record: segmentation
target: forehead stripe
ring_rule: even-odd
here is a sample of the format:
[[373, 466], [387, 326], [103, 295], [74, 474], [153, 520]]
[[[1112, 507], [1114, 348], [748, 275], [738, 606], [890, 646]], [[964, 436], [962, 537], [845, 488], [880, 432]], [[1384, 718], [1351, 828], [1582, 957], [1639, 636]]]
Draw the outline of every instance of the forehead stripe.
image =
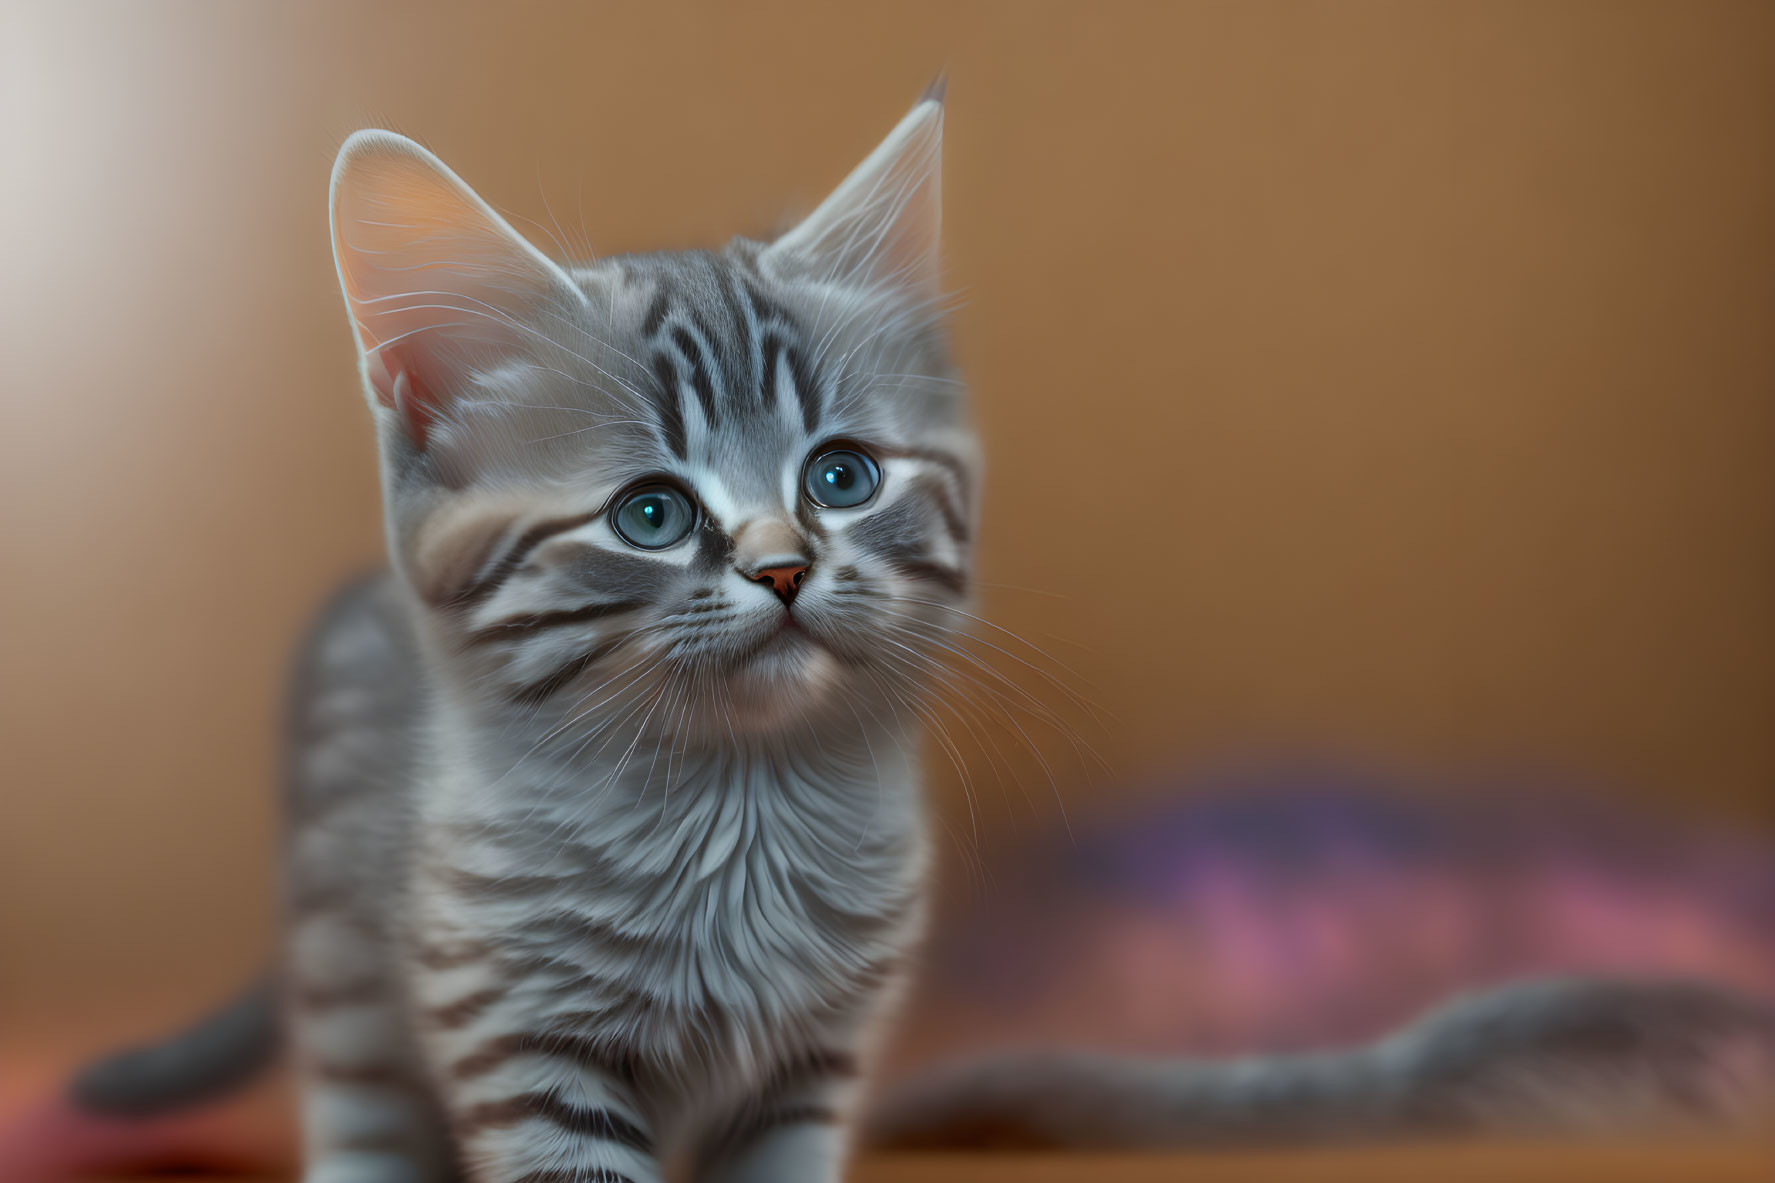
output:
[[784, 352], [801, 407], [804, 427], [809, 435], [816, 433], [820, 420], [821, 402], [819, 389], [812, 372], [799, 350], [790, 345]]
[[644, 337], [650, 340], [657, 334], [667, 314], [669, 307], [669, 301], [663, 286], [656, 295], [646, 315], [642, 329]]
[[720, 421], [713, 384], [705, 355], [697, 339], [683, 326], [674, 326], [671, 337], [690, 369], [690, 381], [701, 405], [706, 423], [712, 429], [718, 427]]
[[676, 371], [669, 357], [662, 353], [656, 353], [653, 358], [654, 382], [650, 393], [658, 416], [661, 434], [670, 451], [682, 461], [688, 458], [688, 448], [685, 427], [679, 392], [680, 386]]
[[763, 344], [761, 399], [763, 406], [768, 409], [778, 405], [777, 376], [781, 353], [783, 346], [781, 339], [773, 332], [765, 336]]
[[761, 363], [761, 326], [750, 314], [740, 291], [740, 280], [735, 268], [725, 268], [719, 280], [718, 284], [733, 327], [735, 339], [745, 343], [745, 355], [743, 359], [744, 372], [737, 375], [735, 397], [745, 397], [750, 391], [757, 391], [762, 400]]
[[787, 319], [784, 313], [772, 302], [762, 295], [750, 281], [742, 281], [742, 287], [755, 319], [761, 323], [769, 321], [782, 321]]
[[[687, 459], [686, 404], [694, 396], [706, 427], [715, 432], [723, 427], [723, 413], [743, 415], [748, 405], [767, 412], [783, 406], [797, 407], [803, 429], [812, 436], [820, 430], [826, 396], [818, 370], [803, 347], [795, 318], [761, 290], [741, 262], [701, 253], [686, 262], [686, 272], [660, 275], [642, 327], [655, 353], [652, 365], [658, 389], [652, 392], [667, 444], [678, 458]], [[794, 403], [782, 389], [786, 382], [794, 386]]]

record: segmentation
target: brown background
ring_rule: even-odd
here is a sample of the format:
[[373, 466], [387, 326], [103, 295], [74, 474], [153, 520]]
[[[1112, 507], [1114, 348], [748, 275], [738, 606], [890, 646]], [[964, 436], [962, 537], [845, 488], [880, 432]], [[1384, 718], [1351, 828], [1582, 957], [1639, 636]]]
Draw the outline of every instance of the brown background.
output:
[[[955, 324], [992, 458], [984, 573], [988, 614], [1064, 657], [1117, 720], [1097, 742], [1124, 774], [1275, 748], [1337, 753], [1441, 786], [1486, 766], [1529, 763], [1765, 828], [1775, 824], [1775, 344], [1775, 6], [1759, 3], [1401, 3], [365, 6], [15, 3], [1, 14], [0, 347], [0, 1043], [77, 1014], [90, 1043], [160, 1021], [241, 978], [267, 952], [276, 706], [289, 640], [320, 595], [379, 550], [374, 459], [328, 253], [323, 196], [333, 150], [353, 127], [380, 122], [424, 138], [499, 207], [610, 251], [718, 241], [811, 205], [892, 123], [938, 67], [950, 69], [948, 261], [966, 303]], [[1056, 812], [1045, 784], [1028, 795], [982, 786], [982, 826]], [[1060, 776], [1073, 809], [1093, 794], [1073, 768]], [[967, 813], [950, 778], [942, 805], [964, 833]]]

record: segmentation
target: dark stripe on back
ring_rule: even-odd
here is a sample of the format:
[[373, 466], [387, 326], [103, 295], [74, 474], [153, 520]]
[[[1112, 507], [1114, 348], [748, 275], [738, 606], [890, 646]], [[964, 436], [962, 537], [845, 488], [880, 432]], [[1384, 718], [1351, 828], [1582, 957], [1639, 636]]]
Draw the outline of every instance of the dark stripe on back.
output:
[[422, 1013], [423, 1020], [435, 1028], [442, 1030], [454, 1030], [468, 1025], [484, 1014], [489, 1007], [507, 994], [507, 988], [503, 986], [494, 986], [475, 992], [453, 1002], [429, 1008]]
[[317, 1011], [381, 1003], [387, 998], [381, 979], [370, 978], [347, 986], [326, 986], [311, 984], [298, 985], [294, 992], [294, 1000], [299, 1009]]
[[319, 1061], [308, 1064], [307, 1071], [318, 1079], [331, 1083], [371, 1087], [405, 1087], [409, 1082], [407, 1077], [396, 1067], [390, 1064], [342, 1065]]
[[478, 942], [447, 946], [422, 945], [417, 948], [414, 955], [420, 965], [433, 970], [447, 970], [478, 963], [488, 958], [492, 950]]
[[337, 1135], [329, 1134], [327, 1148], [329, 1152], [343, 1151], [396, 1154], [403, 1154], [411, 1149], [408, 1143], [409, 1135], [403, 1130], [374, 1129], [344, 1132]]
[[[331, 821], [333, 815], [348, 806], [376, 796], [371, 790], [376, 786], [355, 780], [336, 785], [305, 784], [292, 807], [291, 820], [303, 826], [317, 826]], [[292, 899], [292, 907], [305, 911], [331, 906], [316, 896], [306, 892]], [[353, 889], [346, 887], [341, 889], [349, 896]], [[311, 905], [307, 902], [312, 899], [318, 901]]]
[[681, 460], [687, 459], [687, 442], [682, 410], [679, 401], [679, 383], [676, 371], [668, 357], [660, 352], [654, 356], [653, 365], [655, 380], [653, 399], [660, 418], [660, 429], [669, 450]]
[[[309, 880], [300, 883], [292, 889], [288, 899], [288, 906], [291, 913], [298, 916], [308, 913], [330, 911], [336, 908], [348, 907], [357, 900], [358, 884], [351, 881], [324, 882]], [[311, 815], [304, 814], [295, 820], [306, 826], [312, 819]], [[345, 790], [335, 795], [354, 799], [357, 795]], [[355, 789], [366, 793], [372, 786], [353, 784]]]
[[529, 1172], [515, 1179], [511, 1183], [634, 1183], [629, 1176], [604, 1168], [572, 1168], [568, 1169], [546, 1169]]

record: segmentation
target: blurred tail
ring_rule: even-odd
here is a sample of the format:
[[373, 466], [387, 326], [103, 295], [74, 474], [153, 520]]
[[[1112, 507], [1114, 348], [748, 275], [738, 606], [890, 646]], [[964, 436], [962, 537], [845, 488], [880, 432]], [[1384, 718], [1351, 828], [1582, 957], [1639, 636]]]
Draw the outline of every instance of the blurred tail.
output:
[[0, 1129], [0, 1177], [35, 1183], [87, 1172], [192, 1165], [230, 1165], [258, 1157], [202, 1109], [248, 1084], [273, 1061], [280, 1042], [275, 988], [268, 980], [255, 985], [233, 1001], [163, 1042], [114, 1054], [78, 1072], [64, 1095]]
[[273, 1059], [280, 1041], [275, 986], [262, 980], [219, 1009], [159, 1043], [117, 1052], [83, 1069], [70, 1084], [70, 1100], [77, 1109], [94, 1115], [118, 1118], [146, 1118], [187, 1109], [229, 1094], [258, 1075]]
[[872, 1140], [896, 1146], [997, 1145], [1139, 1148], [1325, 1143], [1491, 1134], [1532, 1136], [1640, 1132], [1659, 1127], [1748, 1121], [1775, 1101], [1775, 1009], [1724, 989], [1700, 984], [1569, 979], [1523, 983], [1456, 1000], [1377, 1043], [1344, 1051], [1220, 1061], [1151, 1060], [1084, 1053], [1036, 1052], [1004, 1055], [944, 1070], [889, 1094], [870, 1126]]

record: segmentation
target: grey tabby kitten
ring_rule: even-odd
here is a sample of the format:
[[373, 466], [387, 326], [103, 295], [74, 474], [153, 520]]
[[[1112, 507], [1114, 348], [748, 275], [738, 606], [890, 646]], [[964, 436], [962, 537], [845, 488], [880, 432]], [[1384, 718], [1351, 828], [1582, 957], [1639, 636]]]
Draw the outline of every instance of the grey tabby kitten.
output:
[[[533, 248], [428, 151], [388, 131], [358, 132], [343, 147], [332, 179], [332, 241], [380, 445], [391, 572], [347, 590], [328, 612], [302, 659], [291, 724], [285, 1008], [301, 1086], [307, 1183], [654, 1183], [669, 1163], [708, 1183], [821, 1183], [839, 1178], [865, 1066], [921, 925], [927, 848], [915, 750], [937, 655], [965, 625], [979, 458], [942, 338], [936, 272], [942, 101], [923, 100], [813, 214], [777, 241], [560, 268]], [[1211, 1063], [1048, 1052], [986, 1060], [933, 1077], [892, 1097], [871, 1126], [883, 1138], [1160, 1146], [1619, 1129], [1678, 1115], [1731, 1116], [1761, 1102], [1775, 1073], [1775, 1020], [1766, 1006], [1705, 985], [1574, 982], [1530, 984], [1466, 1000], [1371, 1047]], [[270, 986], [163, 1045], [108, 1059], [74, 1082], [81, 1113], [136, 1118], [174, 1111], [221, 1093], [261, 1067], [278, 1034]]]
[[330, 194], [335, 255], [380, 445], [391, 574], [353, 589], [330, 610], [302, 665], [290, 770], [288, 979], [310, 1183], [388, 1183], [435, 1178], [460, 1167], [481, 1183], [651, 1183], [680, 1155], [707, 1181], [836, 1180], [863, 1065], [921, 922], [926, 853], [915, 732], [925, 673], [967, 594], [977, 450], [938, 327], [940, 98], [923, 100], [811, 216], [771, 244], [737, 240], [722, 251], [619, 257], [570, 271], [542, 256], [426, 149], [387, 131], [358, 132], [341, 149]]

